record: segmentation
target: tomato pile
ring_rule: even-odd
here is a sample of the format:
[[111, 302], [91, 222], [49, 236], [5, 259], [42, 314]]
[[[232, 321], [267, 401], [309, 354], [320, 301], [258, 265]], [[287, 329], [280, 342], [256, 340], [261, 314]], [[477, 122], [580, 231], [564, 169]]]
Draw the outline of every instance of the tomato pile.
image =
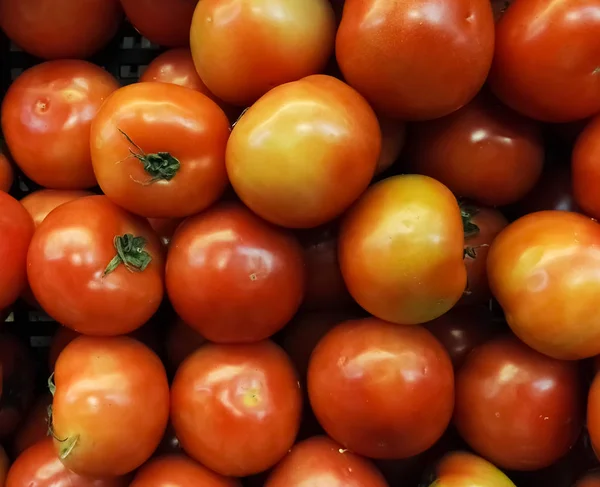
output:
[[[600, 315], [600, 0], [0, 0], [0, 28], [12, 44], [36, 60], [5, 87], [1, 104], [0, 205], [0, 487], [596, 487], [600, 485]], [[119, 53], [118, 39], [127, 24], [158, 49], [138, 81], [125, 86], [96, 60]], [[22, 338], [32, 337], [31, 323], [14, 320], [23, 308], [46, 317], [50, 346], [43, 350]]]

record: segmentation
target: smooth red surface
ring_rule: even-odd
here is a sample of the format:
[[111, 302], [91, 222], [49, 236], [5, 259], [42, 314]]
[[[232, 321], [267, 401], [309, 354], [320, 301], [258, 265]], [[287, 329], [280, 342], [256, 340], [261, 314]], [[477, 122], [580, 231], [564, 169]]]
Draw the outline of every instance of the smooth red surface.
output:
[[[595, 218], [600, 217], [600, 198], [597, 188], [597, 184], [600, 184], [600, 163], [597, 161], [600, 156], [600, 144], [598, 140], [600, 136], [600, 118], [596, 117], [586, 126], [578, 138], [573, 151], [571, 160], [573, 192], [575, 201], [584, 213]], [[598, 10], [600, 13], [600, 3]]]
[[179, 218], [149, 218], [148, 220], [151, 226], [160, 238], [164, 246], [168, 247], [173, 236], [180, 223], [184, 220]]
[[63, 204], [85, 196], [93, 196], [92, 192], [77, 190], [56, 190], [42, 189], [30, 193], [20, 200], [21, 203], [29, 213], [33, 219], [36, 229], [51, 211]]
[[13, 184], [14, 178], [14, 171], [6, 155], [0, 152], [0, 191], [8, 192]]
[[540, 179], [533, 189], [521, 200], [515, 205], [517, 213], [520, 216], [538, 211], [551, 210], [572, 211], [577, 212], [579, 210], [573, 194], [572, 173], [570, 165], [556, 165], [545, 168]]

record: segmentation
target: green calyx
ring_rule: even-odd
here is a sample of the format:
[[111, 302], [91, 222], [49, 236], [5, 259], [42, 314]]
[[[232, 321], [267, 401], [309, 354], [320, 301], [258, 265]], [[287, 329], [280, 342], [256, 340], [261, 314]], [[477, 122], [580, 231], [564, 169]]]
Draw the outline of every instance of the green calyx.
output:
[[480, 229], [472, 220], [473, 218], [479, 211], [477, 207], [464, 202], [459, 203], [464, 232], [464, 238], [467, 239], [475, 236], [479, 234]]
[[105, 268], [102, 278], [114, 271], [119, 265], [123, 264], [130, 272], [143, 272], [152, 260], [151, 255], [144, 249], [147, 242], [145, 238], [133, 236], [131, 233], [119, 236], [115, 236], [113, 242], [116, 254]]

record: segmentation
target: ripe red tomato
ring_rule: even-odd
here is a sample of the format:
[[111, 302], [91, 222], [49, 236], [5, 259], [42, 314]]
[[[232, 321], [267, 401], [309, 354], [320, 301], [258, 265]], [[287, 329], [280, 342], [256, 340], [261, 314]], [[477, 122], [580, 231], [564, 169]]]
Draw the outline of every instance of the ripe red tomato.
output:
[[261, 217], [279, 225], [296, 228], [310, 228], [329, 222], [345, 211], [368, 186], [374, 174], [381, 147], [381, 137], [377, 117], [367, 103], [359, 94], [339, 80], [325, 75], [316, 75], [275, 88], [257, 102], [242, 116], [233, 129], [227, 148], [227, 169], [232, 186], [242, 201]]
[[165, 247], [169, 247], [170, 241], [179, 225], [184, 220], [177, 218], [178, 219], [166, 218], [149, 218], [148, 220], [151, 226], [160, 238], [162, 243]]
[[597, 184], [600, 184], [600, 165], [597, 160], [600, 155], [600, 144], [597, 140], [600, 135], [600, 117], [596, 117], [589, 123], [578, 138], [573, 151], [571, 164], [573, 181], [573, 192], [576, 203], [585, 213], [595, 218], [600, 218], [600, 198], [597, 191]]
[[185, 221], [177, 230], [170, 244], [166, 269], [166, 285], [170, 300], [177, 314], [187, 323], [210, 341], [224, 343], [237, 343], [258, 341], [267, 338], [282, 328], [294, 315], [301, 303], [305, 287], [305, 274], [302, 250], [295, 238], [284, 230], [268, 224], [239, 204], [224, 203]]
[[405, 144], [406, 136], [406, 125], [404, 122], [387, 117], [379, 116], [378, 118], [382, 135], [382, 141], [381, 150], [376, 169], [375, 174], [379, 174], [391, 167], [396, 160], [398, 159]]
[[463, 260], [464, 235], [460, 209], [454, 196], [444, 185], [428, 177], [416, 175], [405, 175], [388, 178], [371, 187], [346, 215], [340, 231], [338, 252], [341, 270], [348, 289], [356, 301], [367, 311], [377, 317], [400, 324], [414, 324], [429, 321], [445, 313], [461, 298], [466, 286], [466, 269]]
[[17, 78], [9, 88], [2, 105], [2, 127], [7, 144], [16, 163], [27, 176], [41, 186], [56, 189], [82, 189], [93, 187], [96, 183], [90, 157], [90, 125], [103, 102], [118, 86], [117, 80], [103, 69], [86, 61], [70, 60], [45, 62], [30, 68]]
[[458, 304], [483, 304], [491, 298], [487, 274], [487, 258], [490, 246], [496, 237], [508, 224], [506, 218], [497, 210], [467, 203], [460, 204], [465, 232], [465, 256], [464, 260], [467, 272], [467, 290]]
[[263, 487], [297, 487], [321, 485], [331, 487], [389, 487], [382, 475], [371, 462], [343, 448], [327, 437], [317, 436], [296, 444], [269, 476]]
[[176, 318], [167, 331], [166, 344], [166, 350], [168, 363], [169, 367], [172, 371], [176, 371], [183, 361], [204, 344], [207, 340], [199, 333], [179, 318]]
[[223, 111], [211, 100], [201, 93], [172, 84], [150, 82], [134, 84], [120, 89], [106, 101], [92, 124], [91, 132], [92, 164], [99, 184], [105, 194], [113, 201], [129, 211], [147, 217], [175, 218], [188, 216], [205, 209], [217, 200], [226, 188], [225, 150], [230, 132], [229, 122]]
[[115, 335], [128, 333], [143, 325], [157, 311], [163, 296], [164, 259], [160, 242], [146, 221], [129, 214], [109, 201], [105, 196], [91, 196], [78, 199], [64, 204], [52, 211], [38, 228], [31, 242], [27, 259], [29, 283], [35, 297], [44, 310], [58, 322], [81, 333], [92, 335]]
[[434, 474], [435, 480], [430, 487], [470, 487], [474, 486], [497, 487], [515, 487], [514, 483], [501, 471], [492, 464], [482, 458], [467, 452], [451, 452], [443, 457], [436, 466]]
[[537, 124], [508, 109], [491, 97], [479, 96], [457, 112], [441, 119], [413, 125], [409, 139], [407, 158], [413, 171], [433, 177], [449, 187], [457, 196], [471, 199], [485, 205], [493, 206], [513, 203], [525, 196], [533, 187], [541, 175], [544, 159], [544, 145], [540, 128]]
[[10, 162], [4, 153], [2, 153], [0, 148], [0, 191], [8, 192], [13, 184], [14, 178], [14, 171]]
[[484, 343], [471, 353], [456, 376], [456, 398], [454, 421], [459, 432], [474, 450], [501, 468], [517, 470], [536, 470], [549, 466], [565, 454], [572, 447], [581, 431], [582, 423], [581, 390], [577, 362], [560, 361], [538, 353], [512, 336], [503, 336]]
[[[596, 13], [600, 5], [599, 0], [588, 0], [552, 2], [545, 0], [515, 0], [496, 25], [496, 43], [494, 60], [489, 79], [491, 87], [504, 103], [532, 118], [550, 122], [566, 122], [582, 119], [600, 112], [600, 93], [597, 88], [598, 63], [597, 59], [598, 43], [596, 33], [600, 25], [600, 19]], [[561, 52], [577, 52], [577, 57], [556, 55]]]
[[169, 47], [184, 47], [189, 45], [189, 35], [193, 14], [198, 0], [120, 0], [123, 8], [129, 20], [140, 33], [152, 42]]
[[421, 453], [433, 445], [443, 434], [451, 418], [454, 401], [454, 378], [451, 360], [441, 344], [425, 328], [400, 326], [373, 318], [344, 322], [328, 332], [313, 351], [308, 370], [308, 390], [312, 409], [328, 435], [355, 453], [372, 458], [406, 458]]
[[262, 472], [276, 464], [293, 445], [300, 421], [302, 402], [297, 376], [289, 359], [281, 349], [269, 340], [247, 345], [228, 345], [208, 344], [199, 349], [182, 364], [176, 375], [171, 388], [171, 420], [184, 451], [193, 458], [209, 468], [223, 475], [239, 477]]
[[128, 487], [241, 487], [240, 481], [234, 479], [225, 477], [215, 473], [205, 467], [182, 455], [170, 455], [157, 458], [145, 464], [137, 473], [133, 481]]
[[48, 438], [37, 443], [29, 448], [19, 456], [8, 472], [5, 487], [63, 487], [125, 487], [129, 484], [124, 477], [117, 478], [103, 479], [84, 477], [69, 470], [61, 461], [54, 450], [52, 439]]
[[41, 224], [50, 212], [62, 204], [87, 196], [91, 196], [94, 194], [88, 191], [68, 190], [54, 190], [42, 189], [31, 193], [20, 200], [22, 204], [32, 217], [36, 228]]
[[0, 0], [0, 26], [8, 36], [22, 49], [38, 57], [49, 59], [87, 58], [102, 48], [116, 34], [122, 15], [118, 0], [90, 0], [82, 1], [62, 0]]
[[596, 293], [600, 291], [600, 262], [597, 256], [597, 250], [600, 243], [600, 224], [580, 214], [560, 211], [545, 211], [526, 215], [510, 225], [494, 240], [488, 255], [488, 278], [492, 292], [505, 312], [506, 320], [516, 335], [535, 350], [558, 359], [581, 359], [600, 354], [600, 319], [596, 311], [597, 305]]
[[336, 25], [333, 9], [327, 0], [271, 0], [267, 5], [261, 0], [231, 0], [224, 4], [221, 0], [202, 0], [197, 6], [192, 22], [190, 36], [191, 50], [197, 71], [209, 90], [219, 98], [234, 105], [248, 106], [276, 86], [320, 72], [324, 69], [333, 50]]
[[52, 395], [48, 393], [39, 397], [23, 421], [20, 425], [14, 438], [12, 451], [15, 456], [19, 456], [23, 452], [35, 444], [46, 439], [49, 431], [48, 425], [49, 413], [49, 408], [52, 404]]
[[346, 0], [336, 42], [336, 57], [346, 80], [369, 100], [378, 112], [401, 120], [419, 120], [439, 118], [456, 110], [470, 101], [481, 88], [487, 76], [492, 61], [494, 41], [494, 18], [489, 0], [412, 0], [400, 2], [385, 0]]
[[11, 196], [4, 192], [0, 191], [0, 260], [1, 264], [0, 277], [0, 311], [13, 304], [26, 286], [27, 282], [26, 260], [27, 252], [34, 230], [34, 225], [31, 217], [23, 206]]
[[577, 482], [574, 487], [600, 487], [600, 471], [596, 470], [588, 473], [580, 479]]
[[82, 336], [72, 341], [62, 352], [57, 362], [54, 375], [55, 387], [52, 409], [52, 423], [55, 448], [66, 467], [81, 475], [102, 477], [123, 475], [132, 471], [144, 463], [158, 447], [167, 425], [169, 414], [169, 387], [165, 370], [160, 360], [148, 347], [129, 337], [113, 337], [103, 338]]

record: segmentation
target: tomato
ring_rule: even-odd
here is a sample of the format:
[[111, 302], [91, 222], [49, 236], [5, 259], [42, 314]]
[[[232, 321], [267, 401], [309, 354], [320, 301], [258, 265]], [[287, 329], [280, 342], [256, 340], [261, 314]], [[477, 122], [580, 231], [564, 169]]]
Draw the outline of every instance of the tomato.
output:
[[306, 284], [306, 290], [303, 307], [310, 310], [337, 309], [345, 308], [354, 303], [344, 282], [339, 265], [337, 250], [339, 228], [337, 222], [312, 229], [300, 231], [296, 233], [304, 250], [304, 255], [307, 279]]
[[166, 284], [169, 297], [176, 312], [185, 322], [210, 341], [223, 343], [259, 341], [270, 336], [282, 328], [294, 315], [301, 303], [305, 287], [305, 274], [302, 250], [295, 238], [285, 230], [270, 225], [239, 204], [224, 203], [185, 221], [177, 230], [171, 242], [167, 259]]
[[90, 196], [66, 203], [52, 211], [38, 228], [31, 242], [27, 259], [29, 283], [35, 297], [45, 311], [58, 322], [81, 333], [92, 335], [116, 335], [131, 332], [148, 321], [158, 308], [163, 297], [164, 265], [161, 244], [147, 222], [127, 213], [113, 204], [104, 196]]
[[49, 433], [48, 423], [49, 413], [49, 408], [52, 403], [52, 395], [48, 393], [39, 397], [19, 427], [13, 441], [13, 453], [17, 456], [38, 442], [46, 439]]
[[489, 0], [411, 0], [400, 2], [385, 0], [346, 0], [336, 42], [336, 57], [347, 82], [365, 96], [378, 112], [401, 120], [419, 120], [439, 118], [456, 110], [470, 101], [484, 84], [492, 61], [494, 41], [494, 18]]
[[382, 135], [381, 153], [376, 168], [376, 174], [379, 174], [391, 167], [398, 158], [405, 144], [406, 134], [406, 123], [386, 117], [380, 116], [378, 118]]
[[600, 135], [600, 117], [596, 117], [589, 123], [578, 138], [572, 153], [572, 162], [573, 194], [577, 205], [587, 214], [595, 218], [600, 218], [600, 198], [597, 194], [596, 188], [596, 184], [600, 183], [600, 165], [596, 160], [600, 155], [600, 145], [596, 140]]
[[600, 487], [600, 471], [596, 470], [588, 473], [583, 477], [576, 482], [575, 487]]
[[387, 483], [381, 474], [371, 462], [350, 452], [325, 436], [311, 438], [295, 445], [290, 452], [274, 470], [263, 487], [296, 487], [324, 485], [331, 487], [388, 487]]
[[433, 177], [446, 185], [458, 196], [468, 198], [489, 206], [504, 205], [516, 202], [531, 190], [541, 175], [544, 161], [544, 146], [540, 126], [505, 107], [491, 97], [479, 96], [463, 108], [445, 118], [413, 125], [407, 149], [407, 158], [413, 171]]
[[281, 349], [269, 340], [247, 345], [230, 345], [208, 344], [199, 349], [182, 364], [176, 375], [171, 388], [171, 420], [184, 451], [193, 458], [221, 475], [240, 477], [262, 472], [276, 464], [292, 446], [298, 430], [301, 412], [301, 396], [297, 376], [289, 359]]
[[491, 0], [492, 7], [494, 12], [494, 15], [496, 22], [501, 18], [509, 7], [513, 0]]
[[193, 14], [198, 0], [121, 0], [122, 6], [129, 20], [142, 35], [154, 43], [169, 47], [184, 47], [189, 45], [189, 35]]
[[0, 152], [0, 191], [8, 192], [12, 186], [14, 179], [14, 171], [10, 162], [4, 153]]
[[454, 401], [454, 380], [452, 364], [442, 345], [425, 328], [400, 326], [373, 318], [344, 322], [328, 332], [313, 351], [308, 370], [308, 389], [311, 406], [318, 420], [330, 437], [357, 454], [373, 458], [405, 458], [421, 453], [430, 447], [442, 436], [451, 418]]
[[56, 331], [52, 339], [49, 351], [48, 360], [49, 370], [54, 371], [56, 363], [60, 355], [66, 346], [81, 335], [80, 333], [64, 326], [60, 326]]
[[118, 0], [90, 0], [73, 2], [72, 0], [0, 0], [0, 26], [8, 36], [22, 49], [38, 57], [50, 59], [86, 58], [105, 46], [116, 33], [122, 17], [122, 13]]
[[600, 374], [596, 374], [589, 391], [587, 407], [587, 427], [593, 449], [597, 457], [600, 458]]
[[103, 69], [86, 61], [70, 60], [45, 62], [28, 69], [12, 83], [2, 103], [2, 127], [7, 144], [16, 163], [27, 176], [41, 186], [56, 189], [83, 189], [95, 186], [96, 182], [91, 162], [90, 149], [90, 125], [103, 102], [118, 86], [117, 80]]
[[459, 304], [483, 304], [491, 298], [487, 275], [487, 258], [489, 247], [498, 234], [509, 224], [506, 218], [497, 210], [467, 203], [460, 203], [461, 211], [465, 228], [465, 264], [467, 271], [467, 290], [461, 299]]
[[[597, 88], [598, 61], [597, 57], [598, 45], [596, 33], [600, 25], [600, 19], [596, 14], [600, 4], [597, 0], [549, 2], [545, 0], [515, 0], [497, 24], [494, 60], [489, 77], [490, 86], [504, 103], [530, 117], [549, 122], [565, 122], [579, 120], [600, 112], [600, 93]], [[562, 52], [577, 52], [577, 57], [557, 55]]]
[[27, 253], [34, 230], [34, 225], [31, 217], [23, 206], [11, 196], [4, 192], [0, 191], [0, 260], [2, 264], [0, 270], [0, 311], [13, 304], [27, 285], [26, 260]]
[[184, 220], [183, 219], [159, 218], [149, 218], [148, 220], [151, 226], [160, 238], [164, 246], [168, 247], [171, 239], [180, 223]]
[[497, 487], [515, 487], [514, 483], [502, 472], [492, 464], [482, 458], [467, 452], [453, 452], [444, 456], [437, 465], [435, 471], [435, 480], [430, 487], [470, 487], [474, 486]]
[[118, 476], [132, 471], [144, 463], [158, 447], [167, 425], [169, 414], [169, 387], [165, 370], [160, 360], [148, 347], [129, 337], [88, 337], [82, 336], [72, 341], [62, 352], [57, 362], [54, 375], [55, 387], [52, 409], [52, 424], [55, 448], [66, 467], [80, 475], [97, 476]]
[[491, 338], [497, 330], [492, 321], [493, 317], [489, 309], [482, 306], [461, 306], [452, 309], [440, 317], [425, 324], [425, 328], [433, 334], [447, 350], [453, 364], [455, 371], [461, 368], [468, 355], [477, 347]]
[[550, 465], [566, 454], [576, 441], [582, 427], [581, 402], [581, 387], [576, 363], [554, 359], [533, 350], [512, 336], [503, 336], [484, 343], [471, 353], [456, 376], [456, 398], [454, 421], [459, 432], [474, 450], [501, 468], [517, 470], [536, 470]]
[[575, 213], [559, 211], [543, 211], [524, 216], [507, 227], [493, 242], [488, 255], [488, 278], [492, 292], [505, 312], [506, 319], [515, 334], [528, 345], [542, 353], [560, 359], [581, 359], [600, 354], [600, 319], [596, 311], [596, 291], [600, 291], [600, 262], [597, 257], [597, 249], [600, 244], [600, 225], [587, 217]]
[[173, 371], [177, 370], [183, 361], [207, 341], [202, 335], [192, 328], [178, 317], [171, 325], [167, 332], [166, 344], [168, 364]]
[[146, 217], [172, 218], [189, 216], [208, 207], [220, 197], [227, 184], [225, 165], [225, 150], [230, 131], [228, 119], [218, 105], [201, 93], [172, 84], [147, 82], [130, 85], [115, 92], [102, 107], [94, 121], [91, 128], [92, 163], [100, 187], [111, 200], [128, 210]]
[[160, 457], [150, 461], [141, 468], [137, 473], [130, 487], [238, 487], [242, 485], [236, 480], [227, 478], [213, 472], [205, 467], [182, 455], [171, 455]]
[[29, 194], [20, 200], [22, 204], [29, 213], [33, 219], [36, 229], [52, 210], [65, 203], [87, 196], [91, 196], [94, 194], [88, 191], [68, 190], [54, 190], [42, 189]]
[[197, 71], [209, 90], [219, 98], [234, 105], [249, 106], [274, 87], [320, 72], [324, 69], [333, 50], [336, 25], [333, 9], [327, 0], [230, 0], [224, 4], [221, 0], [202, 0], [197, 6], [192, 22], [190, 36], [191, 50]]
[[444, 185], [428, 177], [416, 175], [403, 175], [386, 179], [372, 186], [345, 216], [340, 231], [338, 252], [341, 271], [350, 293], [363, 308], [376, 317], [401, 324], [413, 324], [426, 322], [445, 313], [461, 298], [466, 286], [466, 270], [463, 260], [464, 239], [461, 212], [453, 195]]
[[339, 80], [325, 75], [316, 75], [275, 88], [257, 102], [242, 116], [233, 129], [227, 148], [226, 163], [231, 184], [242, 201], [259, 216], [279, 225], [297, 228], [308, 228], [318, 226], [334, 219], [346, 210], [368, 186], [374, 174], [381, 147], [381, 137], [377, 117], [367, 103], [359, 94]]
[[60, 460], [53, 448], [52, 439], [46, 439], [37, 443], [29, 448], [19, 456], [8, 472], [5, 487], [60, 487], [64, 486], [73, 487], [126, 487], [128, 483], [124, 477], [105, 479], [83, 477], [69, 470]]

